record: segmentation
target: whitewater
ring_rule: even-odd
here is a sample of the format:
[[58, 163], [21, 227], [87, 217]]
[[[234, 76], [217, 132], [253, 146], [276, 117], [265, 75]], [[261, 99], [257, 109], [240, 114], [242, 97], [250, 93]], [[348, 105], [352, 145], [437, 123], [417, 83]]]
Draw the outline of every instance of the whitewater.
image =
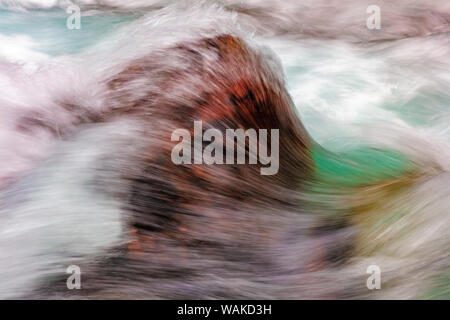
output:
[[[91, 0], [73, 1], [1, 0], [0, 13], [0, 298], [32, 297], [43, 298], [294, 298], [333, 298], [396, 299], [449, 298], [450, 234], [450, 3], [446, 1], [284, 1], [258, 0], [244, 1], [147, 1]], [[286, 184], [273, 180], [256, 180], [249, 172], [241, 175], [278, 198], [267, 204], [266, 200], [244, 201], [245, 193], [230, 193], [210, 187], [195, 183], [198, 199], [181, 207], [209, 217], [195, 226], [187, 238], [198, 239], [214, 224], [211, 243], [221, 243], [222, 256], [189, 242], [187, 253], [179, 249], [178, 238], [160, 229], [160, 220], [152, 220], [139, 237], [139, 225], [128, 226], [136, 211], [125, 204], [141, 203], [141, 189], [156, 203], [150, 210], [170, 211], [167, 206], [181, 200], [162, 177], [148, 184], [131, 178], [164, 166], [159, 158], [150, 169], [134, 165], [165, 150], [161, 141], [171, 136], [146, 134], [144, 127], [162, 133], [169, 124], [155, 121], [161, 111], [138, 109], [152, 98], [163, 106], [167, 103], [186, 105], [204, 98], [197, 88], [208, 85], [195, 77], [175, 78], [191, 61], [181, 57], [174, 51], [193, 53], [202, 39], [220, 39], [228, 50], [236, 50], [234, 40], [220, 38], [224, 33], [243, 40], [268, 71], [265, 80], [286, 88], [305, 131], [299, 130], [308, 151], [298, 155], [312, 175], [298, 175], [302, 188], [292, 191], [295, 201], [284, 197]], [[86, 271], [87, 290], [73, 293], [65, 289], [66, 266], [76, 264]], [[140, 257], [123, 257], [118, 248], [141, 249], [160, 236], [164, 253]], [[366, 288], [366, 267], [377, 264], [382, 272], [382, 289], [371, 291]], [[367, 6], [377, 4], [381, 9], [381, 29], [367, 29]], [[67, 29], [67, 7], [77, 5], [81, 11], [81, 29]], [[185, 192], [189, 185], [178, 176], [172, 178], [177, 192]], [[214, 178], [203, 172], [204, 181], [224, 181], [229, 173], [220, 171]], [[221, 197], [231, 197], [238, 205], [232, 210], [223, 206]], [[206, 65], [216, 57], [199, 45]], [[249, 234], [227, 235], [227, 231], [246, 226]], [[183, 111], [167, 111], [167, 118], [183, 118]], [[177, 265], [187, 277], [173, 276]], [[136, 274], [128, 277], [114, 277], [115, 272]], [[121, 265], [107, 272], [112, 260]], [[222, 187], [231, 191], [238, 180]], [[241, 253], [238, 243], [250, 244]], [[280, 163], [281, 179], [288, 176]], [[261, 218], [255, 218], [249, 213], [261, 211]], [[179, 220], [192, 224], [190, 216]], [[271, 234], [258, 242], [260, 234]], [[221, 218], [225, 213], [236, 221]], [[134, 79], [133, 74], [146, 75]], [[158, 79], [173, 79], [162, 83]]]

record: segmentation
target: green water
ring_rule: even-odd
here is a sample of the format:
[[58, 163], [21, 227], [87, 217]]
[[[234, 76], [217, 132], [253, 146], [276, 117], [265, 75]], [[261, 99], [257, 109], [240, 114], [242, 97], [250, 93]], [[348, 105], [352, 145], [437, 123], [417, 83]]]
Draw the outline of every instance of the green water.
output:
[[436, 278], [431, 289], [427, 292], [423, 298], [425, 299], [442, 300], [450, 300], [450, 271], [447, 271], [442, 274]]
[[412, 167], [412, 163], [404, 156], [399, 153], [388, 150], [380, 150], [367, 147], [358, 147], [346, 152], [334, 153], [329, 152], [316, 145], [312, 151], [312, 155], [316, 168], [316, 177], [320, 180], [325, 180], [329, 183], [334, 184], [338, 184], [344, 187], [354, 187], [376, 183], [385, 180], [399, 177], [405, 173]]

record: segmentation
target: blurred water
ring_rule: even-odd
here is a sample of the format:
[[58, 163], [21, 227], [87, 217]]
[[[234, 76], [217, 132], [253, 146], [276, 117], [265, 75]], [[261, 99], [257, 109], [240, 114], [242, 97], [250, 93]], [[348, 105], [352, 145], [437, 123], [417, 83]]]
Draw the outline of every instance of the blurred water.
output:
[[[338, 147], [336, 141], [343, 137], [356, 138], [366, 125], [381, 123], [417, 129], [447, 140], [450, 136], [448, 123], [450, 115], [448, 86], [450, 82], [448, 71], [450, 64], [450, 40], [447, 34], [438, 34], [433, 36], [402, 39], [365, 44], [353, 43], [337, 39], [293, 39], [287, 36], [255, 36], [255, 42], [269, 46], [280, 57], [286, 74], [288, 88], [295, 102], [304, 123], [315, 140], [329, 148]], [[71, 55], [79, 53], [109, 36], [123, 24], [137, 19], [142, 13], [89, 10], [83, 13], [81, 30], [69, 30], [66, 26], [67, 13], [63, 9], [54, 8], [49, 10], [36, 9], [25, 11], [0, 10], [0, 37], [3, 44], [0, 48], [0, 56], [10, 61], [23, 63], [40, 62], [44, 65], [50, 56]]]
[[[447, 172], [450, 168], [450, 68], [449, 5], [442, 1], [416, 3], [417, 7], [408, 7], [406, 0], [390, 5], [381, 0], [383, 30], [370, 32], [365, 26], [365, 3], [343, 2], [303, 1], [299, 5], [289, 0], [284, 7], [269, 1], [250, 1], [246, 4], [236, 1], [223, 1], [227, 7], [238, 12], [236, 20], [246, 34], [254, 33], [249, 40], [272, 49], [280, 59], [286, 78], [286, 85], [293, 99], [300, 117], [308, 132], [317, 144], [312, 150], [319, 180], [327, 181], [328, 186], [313, 186], [311, 191], [337, 193], [340, 189], [362, 187], [363, 192], [347, 195], [346, 204], [338, 208], [335, 201], [329, 211], [345, 209], [354, 224], [360, 226], [360, 255], [344, 274], [359, 267], [361, 262], [374, 257], [395, 275], [406, 265], [418, 264], [419, 278], [430, 278], [419, 261], [431, 261], [440, 268], [448, 263], [450, 217], [447, 210], [450, 204], [449, 178]], [[172, 1], [103, 1], [101, 7], [94, 1], [82, 1], [82, 29], [70, 31], [66, 26], [67, 14], [64, 10], [69, 1], [1, 1], [0, 22], [0, 145], [2, 149], [0, 183], [17, 176], [33, 167], [34, 161], [45, 158], [51, 148], [51, 138], [42, 133], [27, 138], [16, 133], [12, 126], [16, 119], [29, 113], [36, 118], [52, 118], [57, 123], [72, 124], [65, 114], [56, 111], [60, 96], [70, 96], [87, 109], [104, 110], [100, 98], [105, 86], [99, 80], [104, 72], [120, 71], [125, 62], [153, 47], [169, 45], [173, 40], [159, 34], [147, 39], [146, 32], [163, 24], [158, 15], [151, 16]], [[412, 175], [411, 171], [427, 176], [399, 195], [389, 188], [401, 177]], [[387, 297], [414, 297], [415, 291], [406, 286], [386, 293]], [[381, 188], [370, 189], [372, 184], [388, 181], [386, 194]], [[205, 14], [205, 25], [222, 22]], [[176, 40], [178, 30], [163, 28]], [[59, 168], [54, 175], [64, 175], [64, 169]], [[321, 202], [330, 201], [327, 197], [319, 197]], [[404, 233], [414, 230], [413, 236]], [[429, 295], [441, 294], [433, 291]]]

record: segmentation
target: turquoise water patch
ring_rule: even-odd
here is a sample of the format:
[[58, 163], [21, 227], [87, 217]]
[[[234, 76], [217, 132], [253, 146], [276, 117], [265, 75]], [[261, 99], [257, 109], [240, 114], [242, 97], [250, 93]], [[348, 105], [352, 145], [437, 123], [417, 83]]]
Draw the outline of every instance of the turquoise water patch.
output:
[[412, 167], [412, 163], [404, 156], [397, 152], [386, 150], [382, 150], [366, 147], [358, 147], [349, 151], [337, 153], [330, 152], [318, 146], [312, 148], [312, 157], [316, 166], [316, 177], [320, 180], [324, 181], [333, 185], [337, 184], [348, 187], [354, 187], [372, 184], [381, 181], [398, 177], [405, 173]]
[[67, 19], [71, 16], [62, 9], [42, 10], [35, 10], [23, 12], [0, 9], [0, 34], [6, 36], [15, 36], [24, 35], [30, 37], [36, 44], [33, 50], [53, 56], [67, 54], [74, 54], [79, 52], [95, 43], [119, 27], [121, 23], [132, 21], [138, 17], [138, 14], [120, 14], [112, 12], [104, 12], [92, 14], [81, 12], [81, 29], [72, 29], [67, 28]]
[[390, 101], [381, 107], [394, 112], [398, 115], [397, 116], [409, 124], [416, 127], [423, 126], [421, 127], [437, 126], [443, 119], [448, 118], [448, 106], [447, 102], [450, 96], [447, 92], [424, 92], [419, 94], [404, 102], [398, 101]]

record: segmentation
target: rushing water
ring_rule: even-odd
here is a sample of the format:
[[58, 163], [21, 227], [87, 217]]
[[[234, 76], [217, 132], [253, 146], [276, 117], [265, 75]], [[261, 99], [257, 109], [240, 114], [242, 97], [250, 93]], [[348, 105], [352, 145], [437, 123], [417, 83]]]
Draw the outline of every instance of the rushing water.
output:
[[[271, 272], [261, 272], [253, 283], [242, 280], [244, 274], [230, 267], [223, 279], [214, 267], [204, 266], [204, 275], [217, 272], [217, 280], [150, 282], [154, 289], [144, 297], [188, 297], [391, 298], [449, 298], [450, 230], [450, 55], [450, 4], [446, 1], [395, 1], [374, 1], [381, 7], [381, 30], [369, 30], [366, 25], [368, 1], [247, 1], [227, 1], [214, 5], [193, 1], [182, 1], [178, 5], [168, 1], [77, 1], [81, 8], [81, 29], [69, 30], [66, 25], [68, 1], [8, 1], [0, 1], [0, 196], [0, 297], [40, 295], [32, 291], [54, 275], [64, 277], [64, 268], [71, 263], [81, 264], [115, 254], [108, 250], [127, 242], [127, 228], [122, 207], [126, 187], [118, 186], [120, 169], [134, 163], [127, 155], [140, 153], [146, 142], [135, 133], [135, 125], [127, 120], [85, 126], [91, 114], [108, 114], [120, 107], [108, 104], [107, 82], [133, 61], [153, 52], [162, 52], [177, 44], [227, 33], [241, 36], [254, 47], [269, 47], [276, 58], [269, 63], [286, 79], [285, 85], [294, 103], [297, 114], [311, 138], [310, 154], [314, 165], [313, 177], [305, 182], [301, 194], [301, 229], [315, 226], [310, 213], [315, 214], [328, 225], [346, 225], [339, 231], [327, 231], [317, 242], [302, 233], [297, 243], [291, 239], [269, 248], [267, 252], [281, 248], [300, 252], [298, 256], [287, 253], [279, 257], [280, 280]], [[337, 251], [338, 265], [316, 266], [309, 276], [296, 282], [294, 265], [317, 249], [317, 245]], [[380, 266], [383, 282], [381, 290], [370, 291], [365, 287], [366, 267], [373, 264]], [[131, 85], [133, 100], [145, 99], [138, 89], [154, 84], [150, 81]], [[82, 187], [97, 179], [111, 184], [107, 191]], [[334, 247], [334, 241], [351, 241], [351, 255]], [[138, 297], [143, 290], [130, 286], [125, 297]], [[112, 276], [105, 280], [111, 287], [124, 285]], [[213, 284], [221, 288], [214, 294], [203, 288]], [[105, 297], [116, 297], [106, 289]], [[67, 103], [80, 109], [67, 108]]]

